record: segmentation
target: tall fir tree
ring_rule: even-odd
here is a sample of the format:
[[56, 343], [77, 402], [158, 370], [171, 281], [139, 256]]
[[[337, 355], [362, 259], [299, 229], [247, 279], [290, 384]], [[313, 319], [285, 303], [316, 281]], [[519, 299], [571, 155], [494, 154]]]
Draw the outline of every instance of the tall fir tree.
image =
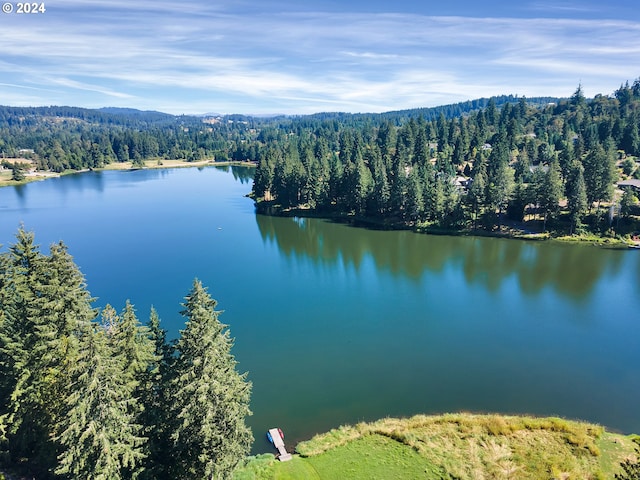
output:
[[212, 479], [229, 478], [233, 470], [249, 451], [253, 439], [244, 419], [250, 414], [249, 405], [251, 385], [246, 378], [246, 374], [239, 374], [236, 370], [236, 362], [231, 352], [233, 341], [226, 326], [217, 319], [221, 311], [215, 310], [217, 302], [210, 297], [200, 281], [195, 280], [192, 289], [185, 298], [183, 315], [186, 319], [186, 325], [177, 344], [177, 357], [174, 369], [175, 377], [172, 383], [172, 417], [176, 422], [171, 435], [173, 442], [173, 463], [169, 478], [180, 479]]
[[569, 211], [571, 222], [571, 233], [573, 234], [581, 225], [583, 216], [587, 213], [588, 201], [584, 177], [584, 168], [581, 163], [576, 160], [572, 164], [567, 178], [566, 187], [567, 204]]
[[144, 408], [141, 417], [145, 435], [148, 439], [147, 446], [148, 454], [145, 463], [145, 469], [142, 478], [149, 479], [167, 478], [168, 466], [172, 459], [171, 450], [169, 406], [172, 398], [170, 386], [173, 358], [173, 350], [172, 345], [166, 341], [166, 331], [160, 327], [160, 319], [155, 309], [152, 306], [148, 325], [149, 337], [153, 345], [153, 360], [143, 375], [141, 383], [151, 388], [142, 389], [141, 403]]
[[91, 480], [107, 480], [136, 479], [141, 472], [145, 454], [143, 448], [146, 440], [141, 426], [137, 421], [139, 410], [134, 394], [137, 384], [128, 371], [130, 367], [126, 359], [125, 349], [116, 343], [118, 328], [122, 321], [108, 305], [103, 312], [102, 324], [89, 323], [82, 325], [79, 333], [80, 354], [71, 373], [75, 386], [66, 399], [67, 409], [58, 437], [63, 449], [59, 456], [59, 463], [55, 473], [60, 475]]
[[0, 302], [8, 320], [0, 327], [0, 348], [4, 361], [2, 370], [10, 385], [8, 401], [4, 401], [0, 420], [6, 427], [5, 431], [11, 457], [18, 458], [33, 472], [43, 477], [49, 475], [55, 466], [58, 447], [53, 438], [63, 411], [62, 399], [69, 388], [70, 382], [69, 372], [76, 359], [78, 348], [75, 334], [78, 322], [89, 321], [96, 315], [90, 305], [92, 301], [86, 289], [83, 278], [63, 244], [52, 245], [50, 257], [41, 254], [34, 242], [34, 234], [20, 228], [16, 236], [17, 242], [10, 249], [7, 283]]

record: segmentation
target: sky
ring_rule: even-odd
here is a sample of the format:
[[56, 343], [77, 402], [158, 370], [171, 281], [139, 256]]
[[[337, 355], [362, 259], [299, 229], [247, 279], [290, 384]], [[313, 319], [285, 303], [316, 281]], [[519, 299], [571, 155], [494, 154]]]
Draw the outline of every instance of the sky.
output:
[[0, 104], [16, 106], [66, 105], [93, 108], [109, 106], [155, 110], [176, 114], [233, 113], [256, 114], [303, 114], [332, 111], [377, 112], [440, 105], [503, 94], [569, 97], [580, 84], [586, 96], [611, 95], [622, 83], [640, 78], [640, 11], [635, 0], [521, 0], [421, 0], [174, 0], [45, 0], [43, 13], [17, 14], [18, 3], [3, 2], [3, 12], [12, 7], [12, 13], [0, 13]]

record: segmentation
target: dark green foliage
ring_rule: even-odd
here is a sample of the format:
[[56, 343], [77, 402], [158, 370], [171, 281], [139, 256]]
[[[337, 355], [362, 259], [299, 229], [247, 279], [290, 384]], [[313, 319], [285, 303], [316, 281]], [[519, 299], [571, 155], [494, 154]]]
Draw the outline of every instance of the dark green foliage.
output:
[[192, 289], [186, 297], [182, 314], [186, 319], [186, 324], [176, 345], [177, 355], [171, 387], [172, 397], [172, 416], [175, 422], [170, 435], [173, 442], [170, 478], [179, 479], [207, 478], [228, 478], [241, 459], [248, 454], [253, 439], [250, 431], [245, 424], [245, 417], [250, 414], [249, 403], [251, 384], [246, 381], [246, 375], [236, 373], [236, 362], [230, 351], [233, 343], [226, 325], [221, 324], [218, 319], [220, 312], [215, 309], [217, 302], [212, 299], [199, 281], [195, 280]]
[[574, 161], [569, 170], [566, 183], [566, 189], [567, 203], [571, 220], [571, 231], [572, 233], [579, 228], [583, 217], [587, 213], [588, 201], [586, 191], [586, 187], [583, 174], [584, 169], [581, 163]]
[[142, 475], [143, 478], [154, 479], [167, 477], [168, 466], [171, 461], [170, 418], [168, 406], [171, 402], [171, 392], [169, 387], [172, 373], [171, 369], [174, 360], [173, 353], [173, 348], [166, 340], [166, 332], [160, 327], [160, 319], [152, 306], [148, 326], [149, 338], [152, 342], [154, 355], [146, 370], [141, 376], [141, 393], [140, 402], [144, 408], [141, 414], [140, 419], [147, 437], [147, 457], [145, 461], [145, 470]]
[[142, 435], [142, 426], [135, 421], [138, 411], [137, 399], [133, 395], [136, 385], [127, 371], [126, 356], [115, 338], [120, 323], [111, 308], [105, 308], [102, 325], [91, 323], [85, 326], [80, 336], [81, 349], [75, 365], [71, 372], [74, 387], [66, 401], [68, 409], [61, 423], [61, 430], [58, 438], [63, 448], [55, 473], [73, 478], [98, 479], [120, 479], [137, 477], [144, 454], [142, 447], [146, 440]]
[[634, 192], [631, 188], [625, 188], [622, 198], [620, 202], [620, 214], [627, 218], [630, 214], [634, 205], [638, 203], [638, 199]]
[[[247, 452], [252, 439], [244, 421], [249, 412], [250, 383], [236, 371], [231, 349], [233, 343], [225, 326], [218, 322], [214, 302], [199, 283], [185, 305], [185, 315], [189, 320], [175, 357], [173, 347], [167, 343], [156, 313], [152, 311], [149, 326], [141, 326], [131, 302], [127, 302], [120, 315], [108, 304], [102, 311], [99, 322], [83, 277], [63, 243], [51, 245], [49, 255], [41, 253], [32, 233], [20, 228], [9, 251], [0, 255], [0, 450], [4, 459], [27, 476], [41, 478], [124, 479], [147, 478], [197, 478], [226, 477]], [[196, 371], [192, 370], [198, 363], [207, 367]], [[195, 380], [188, 384], [180, 383], [187, 378]], [[175, 451], [184, 453], [176, 458]]]
[[6, 259], [5, 286], [0, 304], [5, 313], [5, 321], [0, 328], [0, 348], [3, 358], [2, 372], [9, 401], [3, 402], [2, 423], [7, 426], [6, 433], [11, 457], [25, 459], [40, 471], [50, 471], [55, 463], [56, 453], [59, 447], [51, 438], [64, 412], [64, 398], [70, 387], [70, 371], [76, 360], [79, 348], [76, 334], [79, 324], [91, 321], [95, 314], [91, 306], [92, 301], [85, 287], [84, 279], [62, 243], [51, 246], [49, 256], [42, 255], [34, 242], [33, 234], [20, 229]]
[[[639, 98], [632, 87], [625, 87], [615, 98], [600, 96], [587, 100], [580, 85], [571, 98], [550, 104], [530, 103], [525, 99], [503, 102], [490, 99], [482, 104], [483, 110], [471, 110], [465, 116], [450, 117], [442, 109], [435, 115], [424, 117], [408, 113], [391, 122], [388, 115], [320, 115], [280, 122], [278, 127], [291, 133], [264, 147], [282, 152], [277, 164], [268, 159], [260, 160], [253, 195], [285, 208], [308, 208], [320, 212], [365, 216], [396, 226], [447, 225], [451, 228], [469, 228], [481, 215], [485, 229], [501, 227], [505, 210], [511, 219], [540, 221], [540, 230], [546, 230], [548, 224], [559, 232], [574, 231], [585, 226], [580, 222], [594, 206], [613, 201], [614, 184], [619, 179], [615, 161], [620, 150], [630, 154], [637, 146]], [[311, 168], [310, 156], [291, 147], [305, 143], [303, 151], [323, 152], [328, 169]], [[623, 165], [628, 175], [634, 171], [632, 160]], [[273, 188], [268, 187], [273, 169], [274, 175]], [[469, 183], [469, 175], [477, 178]]]
[[[638, 79], [631, 86], [627, 82], [612, 96], [599, 95], [587, 100], [580, 85], [569, 99], [545, 98], [531, 99], [503, 96], [434, 108], [375, 114], [326, 113], [299, 117], [254, 118], [234, 115], [204, 121], [194, 117], [175, 117], [154, 112], [97, 111], [60, 107], [37, 109], [0, 107], [0, 140], [7, 155], [15, 156], [20, 148], [31, 148], [38, 168], [56, 171], [102, 166], [110, 162], [130, 161], [141, 167], [145, 159], [184, 159], [189, 161], [204, 158], [251, 160], [257, 163], [253, 195], [265, 212], [301, 208], [327, 214], [366, 216], [401, 226], [408, 224], [440, 224], [456, 209], [461, 217], [460, 227], [474, 223], [481, 211], [492, 230], [502, 222], [502, 213], [515, 201], [519, 212], [522, 200], [513, 197], [513, 185], [519, 180], [534, 196], [534, 207], [525, 204], [524, 215], [533, 219], [566, 218], [558, 208], [565, 198], [556, 196], [558, 179], [555, 171], [546, 179], [533, 173], [558, 161], [562, 193], [568, 194], [570, 171], [575, 162], [581, 163], [589, 213], [593, 206], [612, 201], [618, 173], [615, 163], [619, 152], [628, 156], [640, 154], [640, 100]], [[468, 200], [468, 189], [457, 185], [453, 192], [449, 187], [462, 174], [467, 177], [486, 158], [482, 195], [478, 188]], [[629, 159], [623, 166], [627, 175], [640, 176]], [[574, 227], [577, 216], [569, 211]], [[409, 178], [416, 167], [418, 177]]]
[[11, 168], [12, 172], [11, 180], [16, 181], [21, 181], [25, 179], [25, 175], [24, 168], [18, 163], [14, 163]]

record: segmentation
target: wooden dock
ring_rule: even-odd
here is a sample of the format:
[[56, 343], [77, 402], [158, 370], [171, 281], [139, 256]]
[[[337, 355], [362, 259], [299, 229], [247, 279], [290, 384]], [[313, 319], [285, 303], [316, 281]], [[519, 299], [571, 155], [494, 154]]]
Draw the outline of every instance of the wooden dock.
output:
[[278, 459], [281, 461], [287, 461], [292, 459], [292, 455], [286, 451], [284, 442], [280, 435], [278, 428], [273, 428], [268, 431], [273, 441], [274, 446], [276, 447], [279, 453]]

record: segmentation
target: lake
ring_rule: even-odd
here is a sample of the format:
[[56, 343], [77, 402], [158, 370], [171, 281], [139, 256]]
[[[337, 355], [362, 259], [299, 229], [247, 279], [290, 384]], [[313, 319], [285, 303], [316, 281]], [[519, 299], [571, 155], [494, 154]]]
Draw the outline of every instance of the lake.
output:
[[44, 248], [62, 238], [85, 275], [98, 307], [109, 303], [121, 311], [127, 298], [135, 304], [140, 319], [145, 322], [153, 304], [172, 338], [183, 325], [180, 303], [197, 276], [208, 288], [236, 340], [234, 350], [241, 371], [248, 371], [253, 386], [251, 426], [256, 438], [254, 452], [271, 451], [263, 436], [269, 427], [282, 427], [290, 445], [338, 425], [390, 416], [462, 411], [549, 415], [588, 420], [627, 433], [640, 431], [640, 252], [607, 250], [595, 247], [472, 237], [429, 236], [405, 231], [368, 230], [316, 219], [266, 217], [255, 213], [252, 200], [244, 196], [251, 190], [251, 168], [213, 168], [88, 172], [0, 190], [0, 242], [7, 248], [22, 221]]

